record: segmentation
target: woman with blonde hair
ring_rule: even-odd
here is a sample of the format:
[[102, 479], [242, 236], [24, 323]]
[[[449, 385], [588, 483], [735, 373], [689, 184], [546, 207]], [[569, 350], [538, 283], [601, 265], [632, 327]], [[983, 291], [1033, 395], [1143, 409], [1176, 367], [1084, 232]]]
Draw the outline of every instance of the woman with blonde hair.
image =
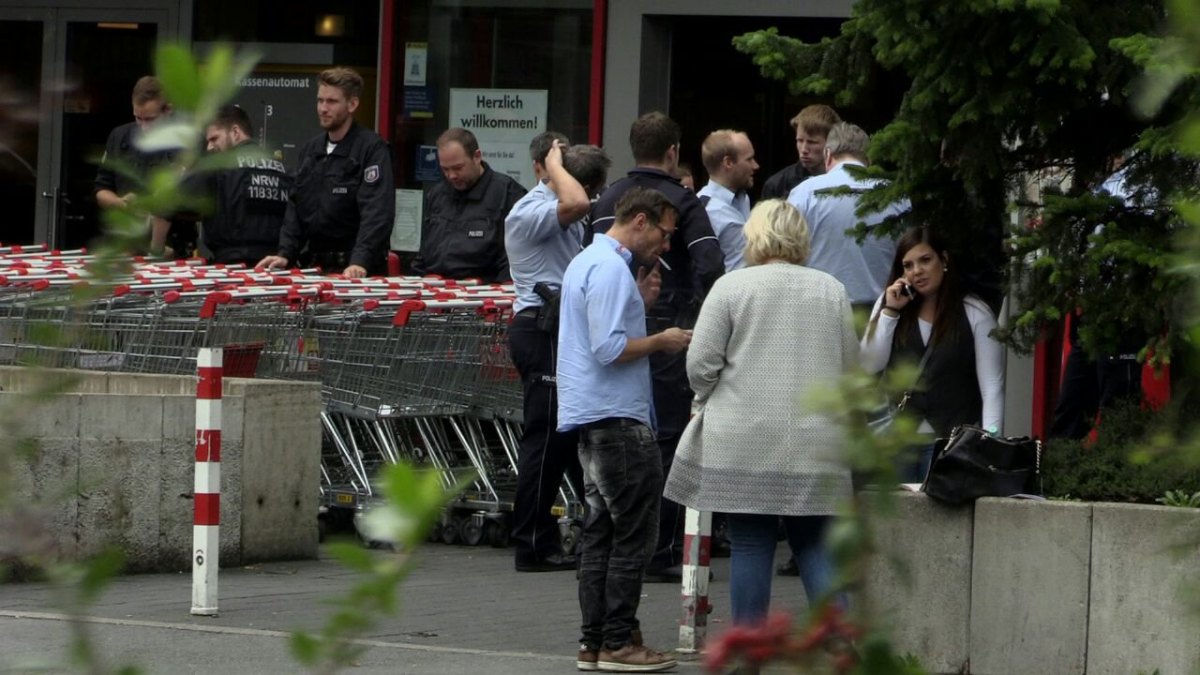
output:
[[703, 305], [687, 357], [687, 371], [700, 410], [683, 435], [664, 492], [668, 498], [696, 509], [727, 513], [731, 550], [731, 603], [734, 624], [752, 625], [765, 619], [769, 603], [778, 524], [781, 516], [809, 600], [814, 601], [831, 589], [833, 569], [822, 539], [830, 518], [851, 492], [850, 471], [840, 459], [843, 437], [838, 423], [809, 406], [810, 393], [835, 387], [839, 378], [856, 364], [859, 350], [849, 300], [842, 284], [826, 273], [803, 267], [810, 250], [808, 227], [800, 212], [783, 200], [767, 200], [754, 207], [744, 228], [746, 268], [726, 274], [714, 286]]

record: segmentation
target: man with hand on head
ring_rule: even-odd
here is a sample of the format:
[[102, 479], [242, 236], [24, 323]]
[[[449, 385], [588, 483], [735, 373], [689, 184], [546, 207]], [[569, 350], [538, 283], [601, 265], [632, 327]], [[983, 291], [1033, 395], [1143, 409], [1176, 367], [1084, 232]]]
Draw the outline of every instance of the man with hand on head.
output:
[[520, 374], [524, 395], [523, 433], [518, 454], [518, 477], [512, 528], [517, 572], [537, 572], [576, 569], [576, 557], [562, 552], [558, 526], [552, 511], [565, 472], [582, 499], [582, 479], [577, 455], [578, 432], [557, 432], [557, 402], [555, 374], [558, 297], [566, 267], [581, 250], [592, 196], [604, 186], [611, 161], [600, 148], [588, 145], [565, 148], [557, 138], [550, 136], [551, 144], [539, 162], [545, 177], [514, 205], [505, 222], [505, 245], [516, 291], [515, 314], [508, 331], [511, 360]]
[[307, 141], [299, 150], [299, 164], [279, 241], [277, 254], [264, 257], [257, 266], [261, 268], [281, 268], [296, 264], [320, 266], [327, 273], [341, 273], [350, 278], [386, 274], [387, 247], [395, 219], [395, 190], [389, 145], [375, 133], [358, 125], [353, 116], [359, 105], [364, 81], [359, 74], [349, 68], [332, 68], [319, 74], [317, 110], [323, 133]]

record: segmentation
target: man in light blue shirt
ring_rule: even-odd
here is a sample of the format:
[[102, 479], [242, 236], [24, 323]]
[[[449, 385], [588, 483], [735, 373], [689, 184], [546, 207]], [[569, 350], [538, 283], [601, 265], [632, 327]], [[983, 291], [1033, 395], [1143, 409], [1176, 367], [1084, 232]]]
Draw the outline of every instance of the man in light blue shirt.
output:
[[647, 337], [645, 308], [656, 301], [654, 286], [643, 295], [629, 268], [634, 261], [651, 268], [669, 247], [679, 213], [668, 198], [659, 191], [633, 186], [617, 202], [613, 225], [570, 263], [563, 280], [558, 347], [559, 431], [581, 430], [580, 454], [588, 509], [582, 535], [579, 599], [584, 622], [577, 664], [580, 670], [656, 672], [674, 667], [675, 659], [634, 642], [633, 631], [639, 628], [636, 616], [647, 558], [655, 548], [660, 498], [663, 486], [663, 464], [656, 438], [648, 355], [658, 351], [678, 353], [688, 346], [692, 332], [673, 327]]
[[852, 303], [870, 308], [883, 291], [895, 253], [895, 240], [890, 236], [881, 238], [872, 231], [860, 245], [851, 231], [862, 221], [871, 230], [887, 219], [910, 209], [907, 200], [889, 205], [885, 210], [860, 217], [856, 214], [859, 204], [859, 194], [831, 195], [827, 192], [835, 188], [848, 187], [855, 193], [862, 193], [878, 185], [878, 181], [855, 178], [846, 167], [866, 167], [869, 136], [858, 126], [842, 122], [833, 126], [826, 140], [825, 153], [826, 173], [806, 179], [792, 190], [787, 199], [806, 217], [811, 238], [811, 252], [806, 265], [830, 274], [843, 283]]
[[701, 150], [703, 163], [709, 174], [709, 182], [697, 193], [703, 203], [721, 247], [724, 257], [725, 271], [729, 272], [744, 266], [743, 253], [745, 246], [743, 227], [750, 213], [750, 201], [747, 192], [754, 185], [754, 174], [759, 167], [755, 159], [754, 149], [746, 133], [725, 129], [712, 132], [704, 141]]
[[604, 186], [610, 161], [604, 151], [592, 145], [566, 148], [554, 137], [542, 158], [534, 157], [546, 177], [515, 204], [505, 220], [505, 246], [517, 296], [514, 317], [508, 330], [510, 357], [521, 377], [523, 390], [523, 432], [518, 453], [518, 475], [512, 526], [516, 571], [539, 572], [576, 569], [577, 559], [562, 552], [557, 520], [551, 511], [565, 472], [582, 499], [582, 475], [577, 456], [578, 432], [557, 433], [557, 403], [555, 379], [555, 306], [546, 307], [546, 302], [534, 289], [539, 283], [556, 293], [569, 262], [580, 252], [593, 196]]

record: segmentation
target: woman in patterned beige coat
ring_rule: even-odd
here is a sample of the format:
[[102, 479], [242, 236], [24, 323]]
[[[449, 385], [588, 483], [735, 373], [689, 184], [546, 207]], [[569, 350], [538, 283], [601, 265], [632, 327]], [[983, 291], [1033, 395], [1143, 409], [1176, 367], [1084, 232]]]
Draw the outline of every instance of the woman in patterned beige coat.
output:
[[802, 266], [811, 248], [807, 225], [799, 211], [782, 200], [767, 200], [754, 207], [744, 228], [748, 267], [725, 275], [714, 286], [703, 305], [687, 357], [687, 371], [700, 410], [683, 435], [664, 492], [668, 498], [698, 510], [727, 512], [731, 549], [731, 605], [734, 624], [754, 624], [765, 618], [769, 603], [777, 528], [781, 516], [809, 601], [822, 597], [830, 588], [834, 571], [822, 538], [832, 515], [851, 492], [850, 471], [840, 457], [844, 437], [837, 422], [812, 408], [813, 393], [836, 387], [839, 378], [857, 363], [859, 349], [849, 301], [843, 285], [828, 274]]

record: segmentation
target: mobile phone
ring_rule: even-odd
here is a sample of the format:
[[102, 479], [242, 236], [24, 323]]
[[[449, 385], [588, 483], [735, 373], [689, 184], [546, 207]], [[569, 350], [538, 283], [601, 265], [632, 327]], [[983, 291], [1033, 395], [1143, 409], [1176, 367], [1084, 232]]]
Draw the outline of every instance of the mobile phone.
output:
[[907, 283], [903, 283], [901, 289], [901, 293], [907, 297], [911, 300], [915, 300], [917, 294], [915, 290], [911, 285]]

